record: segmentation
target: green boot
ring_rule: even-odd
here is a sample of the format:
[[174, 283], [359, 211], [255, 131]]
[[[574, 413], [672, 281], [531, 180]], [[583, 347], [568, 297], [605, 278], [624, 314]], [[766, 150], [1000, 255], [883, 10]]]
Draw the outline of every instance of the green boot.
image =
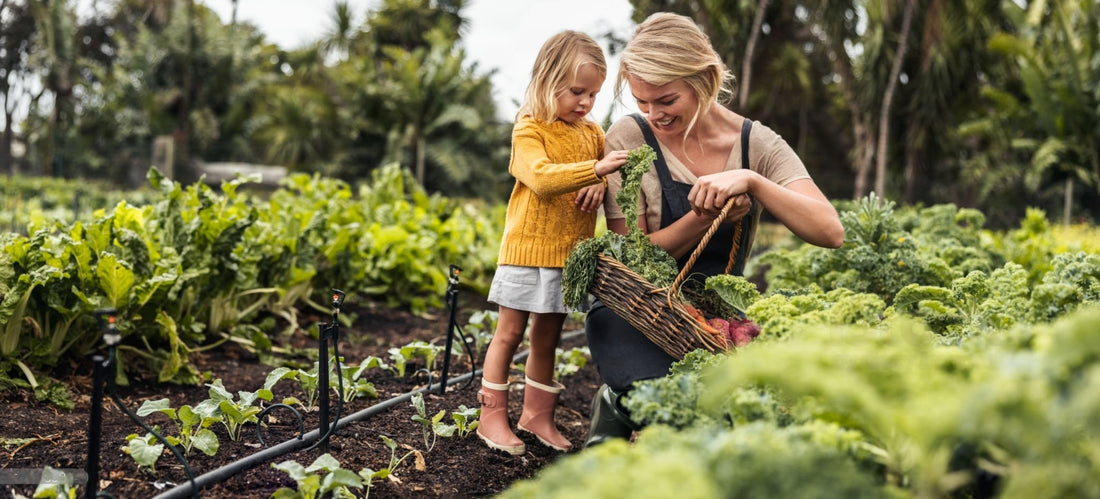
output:
[[640, 426], [634, 423], [626, 412], [619, 404], [619, 400], [623, 395], [612, 390], [605, 384], [599, 388], [593, 400], [590, 426], [587, 438], [585, 443], [585, 447], [596, 445], [613, 438], [622, 438], [629, 439], [634, 431], [640, 429]]

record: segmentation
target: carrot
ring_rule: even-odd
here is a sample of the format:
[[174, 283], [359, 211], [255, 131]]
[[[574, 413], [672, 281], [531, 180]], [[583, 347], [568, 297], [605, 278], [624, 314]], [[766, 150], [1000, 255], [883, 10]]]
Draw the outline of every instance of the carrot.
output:
[[716, 329], [710, 325], [701, 311], [689, 304], [684, 304], [683, 307], [702, 327], [706, 331], [711, 334], [716, 335], [724, 334], [724, 332]]

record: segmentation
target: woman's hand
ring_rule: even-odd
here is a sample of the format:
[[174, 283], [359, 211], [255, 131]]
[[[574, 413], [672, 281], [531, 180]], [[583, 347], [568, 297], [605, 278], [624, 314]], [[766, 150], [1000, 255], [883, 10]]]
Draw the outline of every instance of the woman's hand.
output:
[[606, 188], [603, 183], [598, 183], [582, 188], [577, 191], [577, 195], [575, 199], [575, 203], [581, 211], [588, 213], [595, 213], [603, 203]]
[[751, 201], [748, 195], [753, 172], [746, 170], [734, 170], [701, 176], [689, 192], [688, 200], [696, 214], [702, 216], [716, 217], [728, 201], [733, 198], [733, 205], [727, 214], [726, 221], [736, 221], [745, 215], [751, 206]]

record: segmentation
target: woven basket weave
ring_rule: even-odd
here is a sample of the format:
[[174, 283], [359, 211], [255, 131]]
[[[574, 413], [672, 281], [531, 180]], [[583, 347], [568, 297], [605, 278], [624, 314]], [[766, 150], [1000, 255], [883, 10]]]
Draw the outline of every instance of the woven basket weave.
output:
[[[641, 332], [650, 340], [675, 359], [680, 360], [688, 353], [700, 348], [713, 352], [726, 351], [728, 347], [723, 332], [717, 335], [706, 330], [684, 307], [685, 303], [680, 300], [678, 290], [698, 257], [720, 225], [732, 205], [732, 199], [723, 208], [701, 240], [671, 286], [664, 288], [659, 288], [617, 260], [601, 253], [597, 258], [596, 274], [589, 291], [609, 308]], [[731, 259], [736, 254], [741, 232], [741, 220], [736, 223]]]

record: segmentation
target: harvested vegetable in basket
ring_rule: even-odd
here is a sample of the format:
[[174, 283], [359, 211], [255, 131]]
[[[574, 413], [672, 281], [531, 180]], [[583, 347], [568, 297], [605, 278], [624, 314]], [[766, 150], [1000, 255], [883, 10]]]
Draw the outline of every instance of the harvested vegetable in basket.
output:
[[650, 146], [643, 145], [629, 152], [626, 164], [619, 169], [623, 180], [622, 188], [615, 196], [626, 220], [636, 222], [628, 224], [629, 228], [626, 236], [609, 231], [597, 237], [582, 240], [570, 253], [563, 269], [563, 301], [568, 307], [578, 308], [588, 296], [588, 291], [595, 276], [597, 256], [601, 253], [616, 259], [657, 287], [668, 286], [674, 281], [679, 271], [676, 260], [663, 249], [652, 243], [647, 235], [638, 226], [638, 202], [642, 177], [653, 165], [656, 154]]

